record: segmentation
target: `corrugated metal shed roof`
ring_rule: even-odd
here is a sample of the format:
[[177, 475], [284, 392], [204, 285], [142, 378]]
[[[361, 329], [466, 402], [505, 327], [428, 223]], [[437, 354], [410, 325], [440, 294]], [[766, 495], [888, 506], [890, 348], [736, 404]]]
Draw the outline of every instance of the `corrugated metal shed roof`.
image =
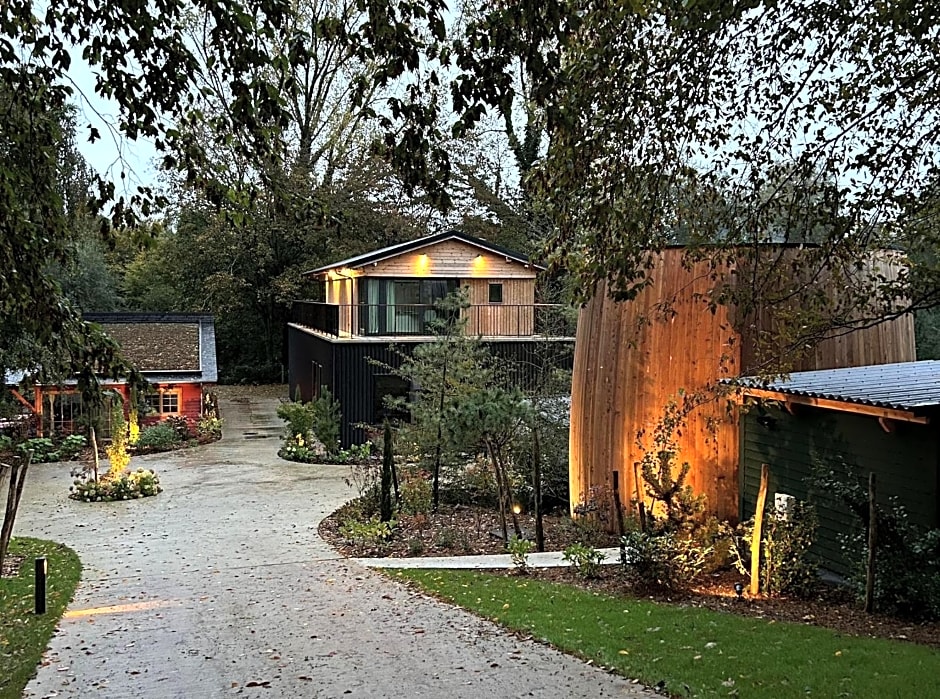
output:
[[755, 377], [742, 377], [728, 382], [747, 388], [762, 389], [789, 395], [812, 397], [891, 409], [912, 411], [940, 406], [940, 360], [923, 361], [811, 371], [792, 373], [787, 381], [768, 381]]

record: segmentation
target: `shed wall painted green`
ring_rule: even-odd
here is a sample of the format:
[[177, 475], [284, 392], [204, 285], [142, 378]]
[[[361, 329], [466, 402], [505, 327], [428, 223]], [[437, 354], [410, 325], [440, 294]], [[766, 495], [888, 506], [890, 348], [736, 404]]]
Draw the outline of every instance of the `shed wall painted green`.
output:
[[786, 493], [815, 503], [819, 522], [815, 551], [829, 568], [840, 573], [848, 572], [848, 563], [841, 553], [840, 534], [850, 532], [856, 521], [842, 505], [829, 495], [812, 488], [810, 481], [817, 465], [821, 464], [849, 478], [851, 470], [860, 481], [866, 483], [870, 472], [876, 473], [878, 501], [886, 504], [893, 495], [907, 508], [912, 521], [927, 527], [940, 526], [938, 519], [938, 464], [940, 456], [937, 426], [898, 422], [893, 433], [884, 432], [876, 417], [799, 406], [796, 416], [767, 405], [761, 414], [755, 405], [742, 418], [741, 443], [741, 518], [748, 519], [755, 513], [762, 463], [771, 466], [767, 505], [772, 508], [776, 492]]

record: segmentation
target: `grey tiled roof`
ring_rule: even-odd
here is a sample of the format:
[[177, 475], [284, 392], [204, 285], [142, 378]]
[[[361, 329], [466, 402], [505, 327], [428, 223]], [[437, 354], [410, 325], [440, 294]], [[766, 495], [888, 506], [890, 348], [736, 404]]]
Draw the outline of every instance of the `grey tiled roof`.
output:
[[940, 360], [922, 361], [791, 373], [788, 380], [769, 381], [756, 377], [742, 377], [728, 382], [745, 388], [763, 389], [790, 395], [820, 398], [884, 408], [913, 411], [940, 406]]

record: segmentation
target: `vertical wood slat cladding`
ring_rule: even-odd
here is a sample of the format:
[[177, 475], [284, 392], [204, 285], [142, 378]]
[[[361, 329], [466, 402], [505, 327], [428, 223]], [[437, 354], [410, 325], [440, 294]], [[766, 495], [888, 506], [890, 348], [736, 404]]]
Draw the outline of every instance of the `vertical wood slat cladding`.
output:
[[[719, 304], [714, 313], [706, 306], [714, 272], [709, 261], [683, 262], [683, 248], [662, 250], [652, 271], [652, 283], [631, 302], [614, 302], [601, 284], [594, 297], [580, 312], [575, 350], [572, 392], [569, 473], [572, 510], [591, 495], [592, 490], [610, 489], [613, 469], [620, 471], [621, 501], [630, 502], [637, 496], [633, 468], [651, 444], [652, 432], [670, 400], [680, 404], [691, 396], [701, 395], [704, 401], [692, 409], [676, 440], [679, 451], [677, 462], [692, 464], [688, 482], [696, 492], [707, 495], [709, 511], [722, 518], [736, 519], [739, 511], [738, 470], [739, 457], [738, 414], [727, 398], [718, 396], [712, 389], [718, 380], [742, 373], [742, 356], [754, 356], [734, 317], [734, 310]], [[833, 368], [855, 364], [913, 360], [913, 325], [908, 318], [822, 342], [810, 359], [815, 368]]]
[[[401, 277], [491, 278], [536, 278], [536, 269], [516, 261], [506, 261], [505, 257], [482, 251], [478, 248], [455, 240], [451, 240], [435, 244], [363, 267], [361, 271], [364, 276]], [[426, 264], [421, 264], [421, 256], [426, 256]]]
[[[524, 336], [534, 334], [535, 279], [487, 278], [462, 280], [462, 285], [468, 290], [470, 305], [467, 333], [474, 336]], [[489, 304], [489, 287], [491, 283], [503, 284], [503, 300], [501, 304]]]

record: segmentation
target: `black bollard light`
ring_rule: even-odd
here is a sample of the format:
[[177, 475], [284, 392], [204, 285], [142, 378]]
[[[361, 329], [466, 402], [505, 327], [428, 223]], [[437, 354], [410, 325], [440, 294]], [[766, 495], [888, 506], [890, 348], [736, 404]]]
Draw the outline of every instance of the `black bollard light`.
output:
[[47, 561], [46, 557], [39, 557], [35, 559], [35, 615], [42, 615], [46, 613]]

